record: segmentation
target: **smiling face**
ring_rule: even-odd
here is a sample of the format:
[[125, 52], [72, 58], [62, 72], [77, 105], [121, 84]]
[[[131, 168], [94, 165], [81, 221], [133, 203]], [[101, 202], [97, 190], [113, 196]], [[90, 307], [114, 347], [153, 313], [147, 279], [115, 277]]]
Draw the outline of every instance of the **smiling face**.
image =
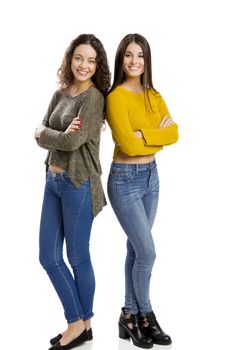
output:
[[75, 81], [78, 82], [88, 82], [96, 72], [96, 52], [92, 47], [92, 46], [86, 44], [82, 44], [78, 46], [77, 46], [74, 51], [71, 62], [71, 70], [74, 76]]
[[139, 45], [134, 42], [132, 42], [127, 46], [124, 57], [123, 65], [123, 69], [127, 78], [137, 78], [141, 76], [144, 72], [144, 54], [142, 49]]

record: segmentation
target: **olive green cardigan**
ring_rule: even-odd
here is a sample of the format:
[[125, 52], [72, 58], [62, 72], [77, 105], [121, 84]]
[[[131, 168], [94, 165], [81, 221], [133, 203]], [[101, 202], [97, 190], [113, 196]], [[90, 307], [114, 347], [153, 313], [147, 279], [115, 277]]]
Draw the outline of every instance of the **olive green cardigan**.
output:
[[[104, 98], [100, 91], [94, 87], [91, 88], [77, 96], [73, 97], [59, 91], [55, 92], [49, 105], [48, 110], [43, 120], [43, 124], [47, 127], [42, 131], [38, 140], [38, 145], [48, 150], [48, 154], [45, 162], [46, 166], [55, 165], [67, 171], [75, 187], [81, 186], [84, 181], [89, 178], [90, 182], [93, 215], [96, 216], [106, 203], [106, 201], [100, 177], [102, 173], [100, 164], [99, 155], [100, 138], [103, 122]], [[77, 115], [82, 116], [82, 128], [75, 132], [64, 133], [68, 126]]]

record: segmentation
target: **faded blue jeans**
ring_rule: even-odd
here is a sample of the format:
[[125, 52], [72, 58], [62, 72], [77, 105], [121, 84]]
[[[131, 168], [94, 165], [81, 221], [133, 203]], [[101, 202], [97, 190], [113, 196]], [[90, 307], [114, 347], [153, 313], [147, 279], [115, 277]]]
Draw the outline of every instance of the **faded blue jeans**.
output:
[[154, 221], [157, 209], [159, 194], [159, 183], [156, 162], [155, 161], [145, 164], [126, 164], [112, 163], [108, 181], [108, 195], [113, 209], [121, 225], [127, 236], [127, 253], [125, 265], [125, 311], [134, 314], [139, 312], [143, 313], [147, 313], [152, 311], [149, 295], [151, 272], [156, 256], [154, 243], [151, 231]]
[[[47, 273], [60, 299], [64, 309], [65, 317], [68, 323], [74, 322], [80, 319], [88, 320], [94, 315], [92, 311], [95, 286], [95, 280], [89, 252], [89, 243], [91, 230], [93, 219], [89, 180], [86, 180], [81, 187], [77, 188], [74, 186], [67, 173], [53, 173], [49, 170], [47, 176], [41, 216], [40, 233], [40, 261]], [[67, 256], [71, 269], [69, 269], [63, 258], [63, 245], [65, 239]]]

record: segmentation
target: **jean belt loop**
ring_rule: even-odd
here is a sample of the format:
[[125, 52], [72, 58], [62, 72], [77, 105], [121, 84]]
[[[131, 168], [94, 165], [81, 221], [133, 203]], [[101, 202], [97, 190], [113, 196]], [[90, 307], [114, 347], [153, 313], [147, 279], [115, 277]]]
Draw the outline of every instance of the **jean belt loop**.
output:
[[135, 164], [135, 172], [137, 175], [138, 171], [138, 164]]

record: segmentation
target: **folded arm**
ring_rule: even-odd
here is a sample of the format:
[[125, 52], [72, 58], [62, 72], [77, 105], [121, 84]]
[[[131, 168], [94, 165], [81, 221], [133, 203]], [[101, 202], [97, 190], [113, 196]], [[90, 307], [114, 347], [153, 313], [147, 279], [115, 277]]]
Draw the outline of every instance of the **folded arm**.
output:
[[117, 102], [117, 106], [115, 101], [110, 94], [107, 100], [107, 120], [112, 132], [112, 135], [114, 140], [122, 152], [130, 156], [143, 155], [147, 155], [156, 153], [160, 148], [156, 146], [151, 146], [145, 147], [144, 141], [136, 136], [129, 122], [127, 109], [125, 103], [120, 98]]
[[178, 128], [177, 124], [174, 123], [173, 125], [165, 127], [166, 128], [150, 129], [143, 129], [145, 128], [140, 129], [141, 132], [146, 146], [163, 146], [172, 144], [178, 141]]
[[178, 141], [178, 128], [177, 124], [173, 121], [171, 117], [165, 102], [162, 97], [158, 92], [156, 96], [157, 99], [158, 107], [161, 118], [160, 124], [159, 124], [158, 128], [150, 128], [152, 129], [142, 128], [140, 129], [144, 141], [146, 146], [163, 146], [172, 144]]
[[91, 94], [86, 96], [86, 97], [81, 108], [80, 114], [82, 115], [82, 128], [77, 132], [63, 132], [52, 129], [48, 127], [45, 128], [41, 131], [39, 141], [40, 145], [45, 148], [49, 147], [57, 150], [66, 151], [73, 151], [79, 148], [82, 144], [86, 143], [100, 126], [102, 122], [104, 101], [103, 98], [100, 94], [96, 95]]

